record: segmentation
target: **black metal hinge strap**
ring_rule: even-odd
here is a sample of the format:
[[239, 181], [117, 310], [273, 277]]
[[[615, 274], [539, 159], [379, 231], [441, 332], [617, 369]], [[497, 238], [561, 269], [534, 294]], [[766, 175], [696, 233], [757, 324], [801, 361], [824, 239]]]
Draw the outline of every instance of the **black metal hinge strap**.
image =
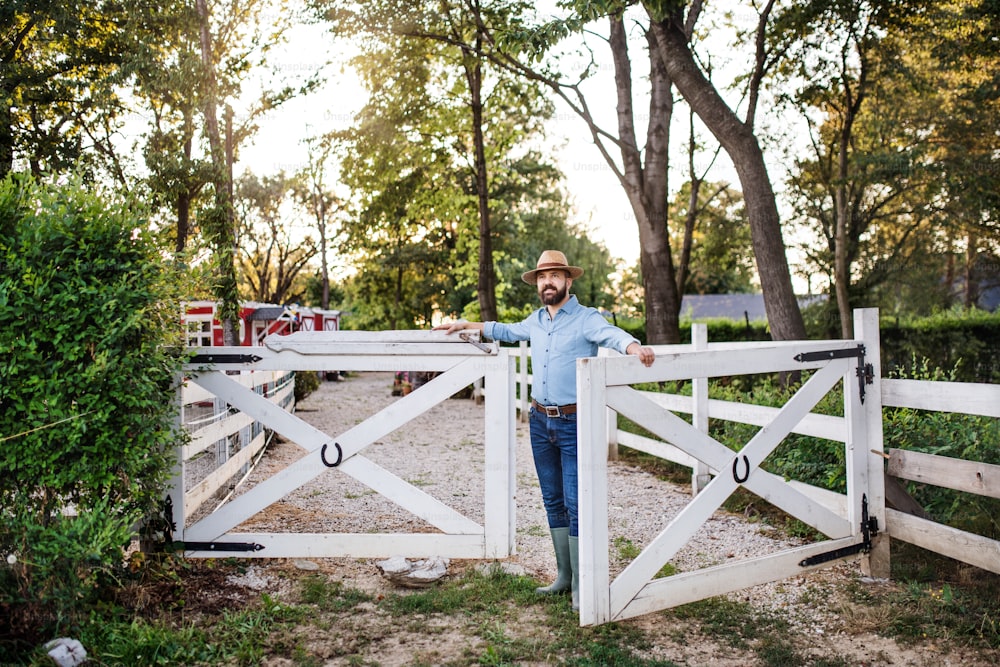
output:
[[859, 398], [863, 405], [866, 394], [865, 386], [873, 384], [874, 380], [874, 369], [871, 363], [865, 363], [866, 350], [864, 344], [858, 344], [856, 348], [851, 348], [803, 353], [796, 355], [794, 359], [800, 362], [807, 362], [857, 357], [858, 363], [856, 373], [858, 380]]
[[261, 361], [263, 358], [257, 355], [251, 354], [213, 354], [209, 353], [196, 355], [191, 359], [189, 363], [196, 364], [220, 364], [243, 363], [255, 363]]
[[264, 549], [264, 546], [256, 543], [234, 542], [200, 542], [176, 541], [171, 544], [175, 550], [182, 551], [212, 551], [232, 553], [241, 552], [256, 552]]
[[869, 553], [872, 545], [872, 537], [878, 534], [878, 522], [876, 517], [869, 517], [867, 495], [862, 495], [862, 517], [861, 524], [862, 542], [815, 555], [798, 562], [801, 567], [806, 567], [836, 560], [860, 553]]
[[860, 344], [855, 348], [849, 348], [833, 350], [825, 350], [813, 352], [806, 352], [795, 355], [794, 360], [801, 362], [807, 362], [856, 357], [863, 358], [865, 354], [865, 346]]

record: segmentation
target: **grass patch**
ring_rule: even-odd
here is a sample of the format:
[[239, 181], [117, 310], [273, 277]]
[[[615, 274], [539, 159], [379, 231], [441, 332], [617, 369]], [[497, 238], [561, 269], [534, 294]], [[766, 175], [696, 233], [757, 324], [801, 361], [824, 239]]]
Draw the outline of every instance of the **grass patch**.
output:
[[664, 613], [685, 620], [695, 621], [705, 635], [733, 648], [755, 654], [760, 664], [764, 666], [806, 665], [810, 664], [806, 658], [798, 652], [790, 638], [790, 626], [785, 618], [769, 610], [754, 609], [751, 605], [721, 597], [717, 597], [677, 607]]
[[893, 578], [899, 585], [875, 587], [852, 581], [847, 590], [854, 608], [850, 613], [857, 613], [858, 609], [877, 620], [872, 630], [896, 639], [946, 641], [977, 649], [1000, 649], [1000, 576], [970, 567], [911, 545], [902, 544], [893, 559]]

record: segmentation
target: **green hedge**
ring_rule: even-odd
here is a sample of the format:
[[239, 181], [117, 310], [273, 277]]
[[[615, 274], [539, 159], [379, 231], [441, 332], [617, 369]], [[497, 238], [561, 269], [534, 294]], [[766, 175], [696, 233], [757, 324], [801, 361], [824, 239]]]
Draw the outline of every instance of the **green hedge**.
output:
[[924, 366], [952, 371], [953, 381], [992, 383], [1000, 383], [1000, 313], [974, 311], [950, 312], [905, 322], [883, 319], [880, 326], [883, 374], [909, 374]]
[[160, 505], [178, 437], [175, 426], [174, 387], [183, 352], [177, 306], [179, 299], [175, 275], [167, 269], [166, 255], [149, 232], [145, 211], [133, 202], [103, 197], [81, 183], [48, 187], [21, 177], [0, 181], [0, 439], [0, 657], [11, 654], [2, 638], [65, 631], [96, 596], [103, 579], [119, 566], [137, 525]]

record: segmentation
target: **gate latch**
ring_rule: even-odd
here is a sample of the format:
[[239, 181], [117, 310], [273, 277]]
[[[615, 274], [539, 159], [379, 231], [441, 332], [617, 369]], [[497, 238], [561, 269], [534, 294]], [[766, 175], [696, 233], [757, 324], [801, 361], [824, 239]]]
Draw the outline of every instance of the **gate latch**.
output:
[[806, 567], [836, 560], [849, 556], [861, 553], [870, 553], [872, 544], [872, 538], [878, 534], [878, 524], [877, 517], [869, 517], [867, 497], [865, 493], [862, 497], [862, 518], [860, 527], [862, 535], [862, 542], [812, 556], [799, 562], [800, 567]]

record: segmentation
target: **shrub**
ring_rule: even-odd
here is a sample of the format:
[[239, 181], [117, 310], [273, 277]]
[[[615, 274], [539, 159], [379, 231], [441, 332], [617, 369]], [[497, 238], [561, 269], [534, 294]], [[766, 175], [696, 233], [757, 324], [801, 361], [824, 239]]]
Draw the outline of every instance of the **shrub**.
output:
[[147, 227], [144, 211], [133, 202], [102, 197], [80, 183], [47, 187], [21, 177], [0, 182], [0, 333], [0, 509], [0, 568], [0, 626], [0, 636], [64, 630], [93, 596], [102, 577], [119, 565], [137, 524], [159, 504], [172, 462], [176, 433], [173, 391], [182, 356], [175, 280]]
[[296, 371], [294, 379], [294, 399], [296, 403], [300, 402], [320, 387], [321, 382], [319, 373], [312, 371]]

